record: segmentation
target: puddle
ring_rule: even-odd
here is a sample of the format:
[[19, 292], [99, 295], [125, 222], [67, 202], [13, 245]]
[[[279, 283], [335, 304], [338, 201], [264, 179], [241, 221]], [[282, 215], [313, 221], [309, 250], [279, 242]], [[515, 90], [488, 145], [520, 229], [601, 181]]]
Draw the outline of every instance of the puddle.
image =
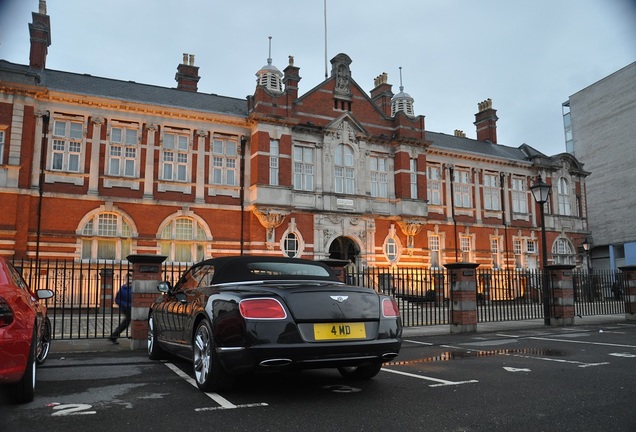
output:
[[559, 357], [565, 355], [564, 352], [551, 349], [540, 349], [527, 348], [523, 349], [511, 349], [489, 350], [448, 351], [438, 354], [440, 355], [418, 359], [385, 363], [385, 366], [394, 366], [411, 364], [437, 362], [441, 362], [478, 357], [487, 357], [505, 355], [514, 355], [518, 354], [544, 356]]

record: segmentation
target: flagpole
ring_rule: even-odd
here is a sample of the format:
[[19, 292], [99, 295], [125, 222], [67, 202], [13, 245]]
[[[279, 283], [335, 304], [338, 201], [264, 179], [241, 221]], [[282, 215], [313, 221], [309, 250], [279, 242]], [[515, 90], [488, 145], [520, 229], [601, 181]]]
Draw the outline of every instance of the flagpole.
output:
[[327, 57], [327, 2], [328, 1], [324, 0], [324, 33], [325, 37], [324, 44], [324, 50], [325, 72], [325, 78], [326, 80], [328, 76]]

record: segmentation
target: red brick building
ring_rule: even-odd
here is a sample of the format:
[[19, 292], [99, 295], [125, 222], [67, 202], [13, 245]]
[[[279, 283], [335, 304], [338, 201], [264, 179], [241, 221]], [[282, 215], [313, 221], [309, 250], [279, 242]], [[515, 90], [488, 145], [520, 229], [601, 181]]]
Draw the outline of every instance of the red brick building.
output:
[[580, 244], [587, 234], [585, 179], [588, 174], [571, 154], [547, 156], [526, 145], [517, 148], [497, 144], [497, 116], [490, 100], [479, 103], [475, 120], [477, 140], [468, 138], [459, 130], [453, 136], [425, 130], [425, 116], [413, 114], [413, 99], [402, 90], [394, 95], [386, 74], [379, 75], [368, 93], [352, 77], [349, 56], [340, 53], [331, 60], [331, 76], [309, 90], [300, 92], [301, 69], [291, 59], [282, 72], [271, 61], [258, 71], [254, 94], [246, 100], [196, 92], [200, 73], [192, 55], [185, 54], [176, 74], [176, 89], [45, 69], [51, 22], [43, 1], [30, 26], [31, 46], [29, 66], [0, 61], [0, 255], [18, 258], [66, 258], [84, 262], [125, 259], [130, 254], [163, 254], [172, 262], [190, 263], [208, 257], [232, 254], [275, 254], [317, 259], [351, 259], [358, 266], [409, 266], [440, 267], [446, 262], [469, 261], [491, 268], [535, 268], [540, 260], [540, 223], [530, 187], [539, 175], [553, 188], [545, 213], [549, 262], [581, 265]]

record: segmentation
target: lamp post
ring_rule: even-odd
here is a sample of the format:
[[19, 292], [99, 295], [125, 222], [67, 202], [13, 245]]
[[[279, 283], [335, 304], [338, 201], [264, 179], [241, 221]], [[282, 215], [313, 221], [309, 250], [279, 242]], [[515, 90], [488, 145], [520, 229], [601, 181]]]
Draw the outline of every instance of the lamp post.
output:
[[590, 252], [591, 244], [586, 237], [582, 243], [582, 246], [585, 252], [586, 256], [586, 265], [588, 273], [589, 274], [591, 270], [589, 252]]
[[542, 282], [544, 310], [544, 324], [549, 325], [550, 323], [550, 296], [548, 291], [547, 262], [547, 253], [544, 208], [544, 204], [548, 201], [551, 190], [551, 186], [545, 183], [539, 175], [537, 180], [530, 188], [534, 199], [540, 207], [541, 230], [542, 240]]

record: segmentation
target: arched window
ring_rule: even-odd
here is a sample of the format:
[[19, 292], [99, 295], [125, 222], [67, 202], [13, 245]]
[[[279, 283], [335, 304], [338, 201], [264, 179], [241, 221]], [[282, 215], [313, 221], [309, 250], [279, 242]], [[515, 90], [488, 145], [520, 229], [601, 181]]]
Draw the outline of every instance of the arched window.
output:
[[89, 219], [85, 223], [81, 230], [81, 246], [82, 244], [81, 256], [83, 260], [99, 259], [100, 260], [121, 260], [126, 258], [131, 253], [132, 231], [129, 223], [125, 221], [123, 216], [114, 212], [103, 212], [95, 214]]
[[335, 184], [334, 189], [336, 193], [353, 194], [355, 193], [355, 179], [354, 156], [353, 149], [348, 145], [340, 144], [335, 148], [334, 161], [334, 178]]
[[557, 238], [552, 247], [553, 263], [556, 264], [575, 264], [575, 255], [573, 251], [574, 250], [571, 244], [568, 239], [562, 238]]
[[558, 210], [560, 215], [571, 215], [571, 209], [569, 189], [569, 184], [566, 178], [560, 177], [557, 183], [558, 201]]
[[208, 240], [204, 226], [198, 221], [191, 217], [176, 217], [164, 226], [160, 234], [161, 253], [168, 257], [168, 261], [175, 262], [190, 263], [202, 261], [205, 257], [206, 244]]

